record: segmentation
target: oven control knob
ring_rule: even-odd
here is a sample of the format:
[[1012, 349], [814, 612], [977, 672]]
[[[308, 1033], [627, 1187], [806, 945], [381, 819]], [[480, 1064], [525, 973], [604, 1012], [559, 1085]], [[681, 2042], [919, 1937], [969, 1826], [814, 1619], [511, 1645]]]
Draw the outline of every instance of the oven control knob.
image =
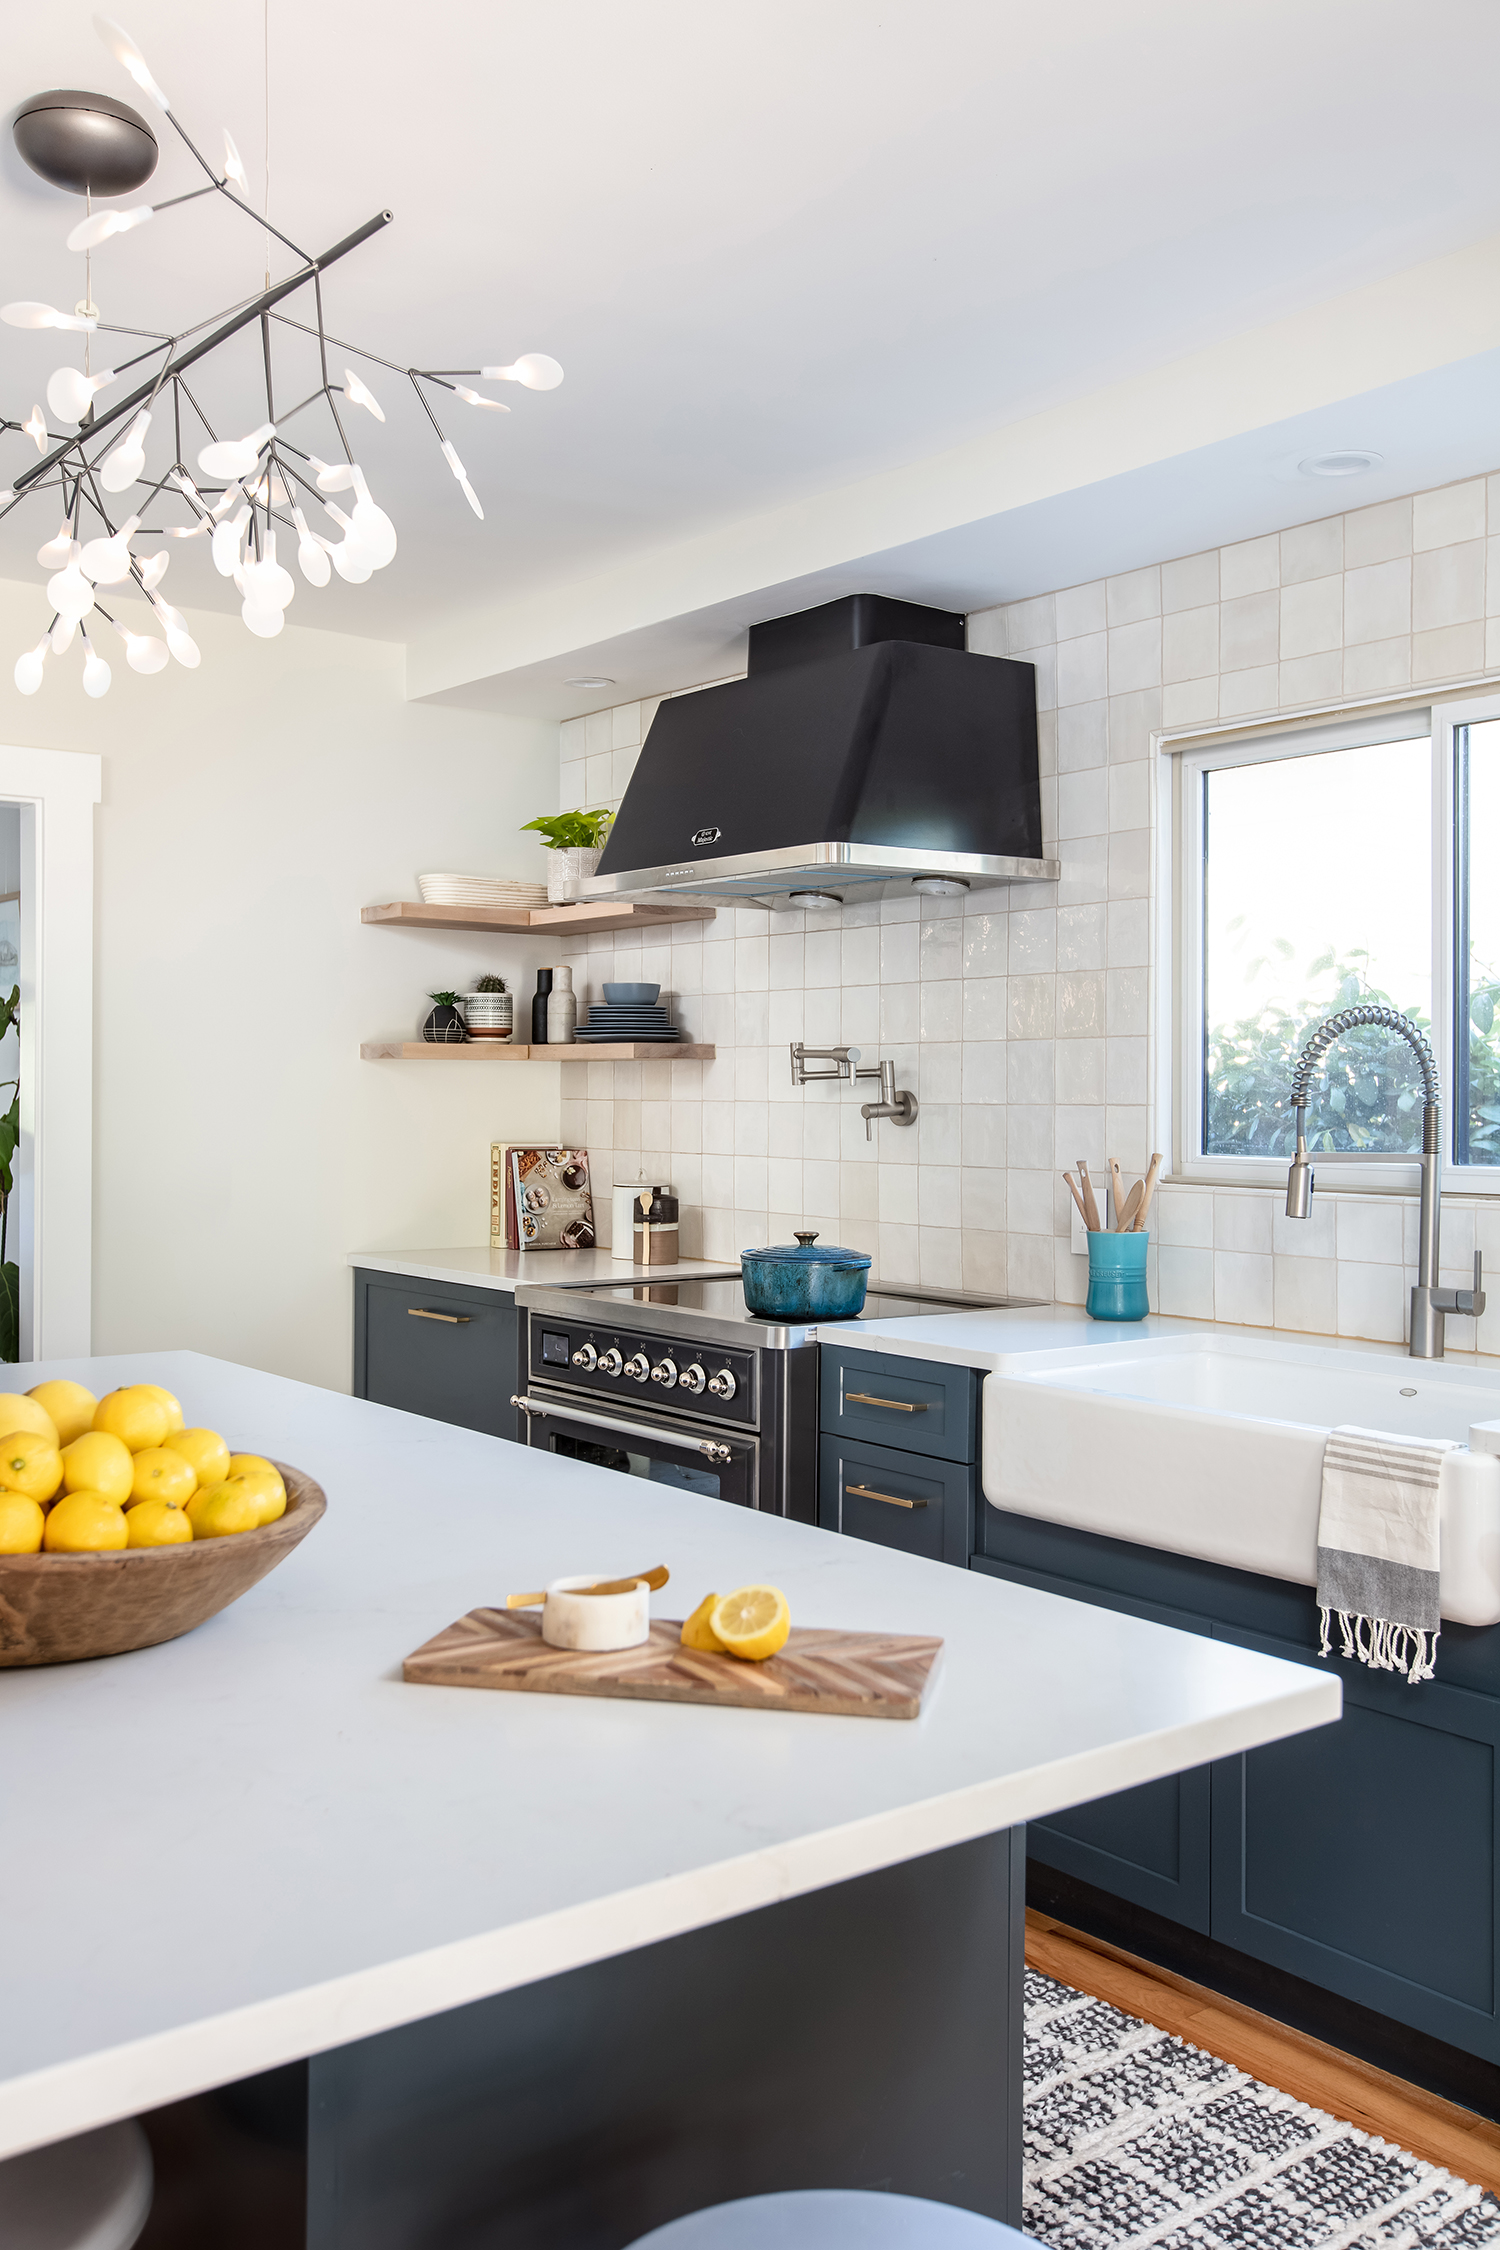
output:
[[702, 1365], [695, 1362], [683, 1370], [679, 1378], [680, 1387], [690, 1394], [696, 1396], [704, 1391], [707, 1379]]
[[671, 1357], [665, 1357], [650, 1370], [652, 1381], [669, 1390], [677, 1385], [679, 1379], [677, 1367]]
[[598, 1363], [598, 1356], [592, 1342], [586, 1342], [572, 1354], [571, 1364], [575, 1367], [587, 1371], [593, 1371]]
[[639, 1383], [643, 1383], [648, 1380], [650, 1373], [650, 1364], [645, 1354], [637, 1352], [624, 1363], [623, 1374]]
[[711, 1394], [726, 1401], [735, 1398], [737, 1387], [736, 1378], [730, 1369], [726, 1367], [716, 1372], [708, 1381], [707, 1388]]
[[609, 1377], [617, 1377], [621, 1374], [623, 1362], [620, 1350], [616, 1347], [611, 1347], [598, 1357], [598, 1371]]

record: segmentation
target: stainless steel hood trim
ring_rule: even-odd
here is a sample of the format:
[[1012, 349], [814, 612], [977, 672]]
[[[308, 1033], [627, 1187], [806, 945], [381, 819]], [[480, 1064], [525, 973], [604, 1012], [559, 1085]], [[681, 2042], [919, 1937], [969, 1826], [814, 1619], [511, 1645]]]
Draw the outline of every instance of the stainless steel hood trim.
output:
[[634, 897], [644, 893], [711, 898], [716, 892], [738, 903], [755, 903], [753, 892], [785, 893], [843, 882], [851, 887], [906, 882], [923, 875], [958, 880], [975, 889], [1016, 882], [1059, 880], [1062, 866], [1058, 860], [984, 855], [843, 842], [818, 842], [750, 854], [594, 875], [581, 885], [581, 899], [604, 902]]

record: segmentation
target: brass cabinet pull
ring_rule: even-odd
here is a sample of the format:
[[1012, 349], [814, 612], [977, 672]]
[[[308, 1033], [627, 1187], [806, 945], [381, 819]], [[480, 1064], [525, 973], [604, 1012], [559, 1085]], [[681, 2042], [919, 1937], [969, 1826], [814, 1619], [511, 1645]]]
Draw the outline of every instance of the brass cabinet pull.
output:
[[890, 1400], [869, 1394], [855, 1393], [845, 1393], [846, 1403], [855, 1403], [871, 1405], [897, 1411], [918, 1412], [927, 1410], [927, 1402], [903, 1402]]
[[927, 1498], [912, 1499], [891, 1495], [863, 1485], [846, 1484], [844, 1490], [847, 1495], [863, 1497], [915, 1511], [925, 1508], [929, 1503]]
[[441, 1322], [453, 1325], [463, 1325], [469, 1323], [471, 1316], [458, 1316], [416, 1308], [407, 1308], [409, 1317], [417, 1317]]

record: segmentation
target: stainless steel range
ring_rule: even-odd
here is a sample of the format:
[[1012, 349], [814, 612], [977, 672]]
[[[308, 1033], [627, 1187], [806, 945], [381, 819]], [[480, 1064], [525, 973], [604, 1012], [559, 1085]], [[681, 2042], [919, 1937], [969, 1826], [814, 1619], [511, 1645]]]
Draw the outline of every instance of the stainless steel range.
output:
[[1034, 1301], [871, 1286], [859, 1318], [799, 1326], [770, 1321], [747, 1312], [738, 1271], [723, 1276], [578, 1288], [522, 1287], [515, 1300], [527, 1319], [527, 1389], [513, 1399], [526, 1428], [526, 1444], [642, 1478], [811, 1523], [817, 1521], [818, 1339], [855, 1333], [865, 1322]]

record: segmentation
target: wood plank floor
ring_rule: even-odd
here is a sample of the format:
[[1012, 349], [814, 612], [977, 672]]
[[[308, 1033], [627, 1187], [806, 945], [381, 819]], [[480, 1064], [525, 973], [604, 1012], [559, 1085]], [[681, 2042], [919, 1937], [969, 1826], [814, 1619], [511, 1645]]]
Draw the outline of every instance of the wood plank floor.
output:
[[1026, 1957], [1032, 1967], [1177, 2036], [1286, 2093], [1500, 2194], [1500, 2126], [1205, 1988], [1029, 1909], [1026, 1918]]

